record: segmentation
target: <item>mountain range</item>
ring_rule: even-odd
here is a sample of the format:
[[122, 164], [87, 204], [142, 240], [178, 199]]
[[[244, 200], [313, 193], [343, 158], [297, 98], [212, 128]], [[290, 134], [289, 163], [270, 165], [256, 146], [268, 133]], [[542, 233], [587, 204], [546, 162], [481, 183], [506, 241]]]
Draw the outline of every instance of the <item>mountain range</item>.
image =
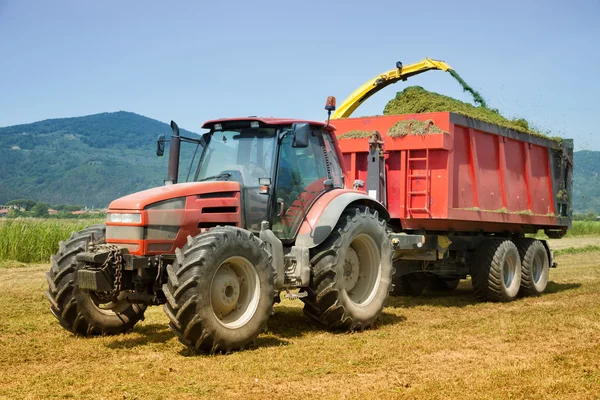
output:
[[[130, 112], [121, 111], [79, 117], [54, 119], [0, 128], [0, 205], [20, 197], [56, 204], [81, 204], [87, 206], [104, 207], [114, 199], [139, 190], [161, 185], [166, 176], [168, 156], [160, 158], [155, 156], [156, 140], [159, 133], [169, 137], [170, 129], [168, 124]], [[578, 212], [600, 212], [600, 152], [587, 150], [574, 153], [574, 210]], [[184, 147], [184, 155], [191, 156], [192, 146]], [[179, 173], [186, 173], [187, 163], [183, 162]], [[196, 134], [182, 129], [182, 134], [188, 136]]]

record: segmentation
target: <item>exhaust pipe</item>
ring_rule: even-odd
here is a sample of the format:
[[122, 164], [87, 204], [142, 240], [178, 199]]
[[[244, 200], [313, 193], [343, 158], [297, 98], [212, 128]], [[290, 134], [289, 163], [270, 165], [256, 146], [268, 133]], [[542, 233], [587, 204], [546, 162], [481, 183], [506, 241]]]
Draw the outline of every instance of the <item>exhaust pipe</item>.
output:
[[180, 151], [181, 139], [179, 129], [177, 125], [173, 120], [170, 124], [172, 131], [172, 136], [170, 140], [169, 158], [168, 167], [168, 177], [164, 184], [176, 184], [178, 181], [178, 175], [180, 156]]

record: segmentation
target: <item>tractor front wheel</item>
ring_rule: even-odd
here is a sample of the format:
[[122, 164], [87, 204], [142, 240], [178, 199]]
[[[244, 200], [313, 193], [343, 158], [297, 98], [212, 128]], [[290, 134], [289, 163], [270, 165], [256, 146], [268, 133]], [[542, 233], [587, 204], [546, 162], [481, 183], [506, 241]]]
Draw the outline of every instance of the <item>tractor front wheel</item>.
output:
[[77, 253], [86, 251], [89, 242], [93, 239], [96, 245], [105, 244], [105, 225], [97, 225], [78, 232], [74, 232], [68, 240], [60, 243], [58, 252], [51, 257], [51, 270], [46, 274], [48, 286], [47, 297], [51, 304], [51, 311], [63, 327], [69, 331], [82, 336], [111, 335], [123, 333], [132, 329], [137, 322], [143, 318], [146, 305], [132, 304], [121, 298], [108, 301], [100, 299], [94, 292], [81, 289], [77, 286], [76, 276], [78, 265], [76, 258]]
[[232, 351], [242, 349], [266, 329], [267, 321], [272, 312], [273, 300], [277, 293], [274, 286], [275, 274], [270, 254], [266, 250], [264, 242], [248, 231], [232, 227], [218, 227], [189, 239], [184, 248], [176, 250], [176, 261], [167, 267], [168, 281], [162, 288], [167, 300], [164, 309], [170, 320], [170, 327], [183, 344], [193, 349], [211, 353]]

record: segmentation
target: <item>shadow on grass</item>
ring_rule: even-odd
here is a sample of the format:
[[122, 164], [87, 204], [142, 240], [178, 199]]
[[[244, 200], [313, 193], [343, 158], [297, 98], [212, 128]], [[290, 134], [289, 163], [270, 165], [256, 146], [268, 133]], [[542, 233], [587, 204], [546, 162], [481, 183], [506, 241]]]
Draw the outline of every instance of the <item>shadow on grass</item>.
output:
[[[242, 351], [246, 351], [255, 350], [261, 348], [287, 346], [290, 342], [271, 336], [263, 336], [258, 337], [252, 344], [246, 346]], [[179, 355], [186, 357], [203, 357], [225, 355], [239, 353], [240, 350], [233, 351], [230, 353], [225, 353], [209, 354], [202, 351], [196, 351], [187, 347], [185, 347], [179, 351]]]
[[[330, 331], [324, 326], [305, 316], [301, 308], [278, 305], [275, 309], [275, 314], [269, 319], [267, 334], [259, 336], [252, 345], [247, 346], [247, 350], [269, 347], [287, 346], [289, 342], [285, 339], [300, 337], [312, 332], [330, 332], [331, 334], [346, 333], [346, 331]], [[133, 331], [140, 335], [136, 337], [127, 337], [130, 335], [115, 336], [111, 342], [105, 345], [112, 349], [129, 349], [157, 343], [165, 343], [176, 336], [166, 324], [138, 325]], [[374, 328], [398, 323], [404, 321], [405, 317], [388, 313], [384, 311], [381, 315]], [[200, 352], [196, 352], [185, 347], [179, 352], [182, 356], [201, 356], [207, 354]]]
[[[471, 285], [463, 282], [455, 291], [449, 292], [435, 292], [425, 291], [422, 295], [417, 297], [405, 296], [390, 296], [388, 303], [388, 307], [408, 308], [422, 306], [455, 307], [463, 307], [483, 303], [475, 297]], [[549, 281], [544, 294], [557, 293], [564, 291], [576, 289], [580, 287], [581, 283], [560, 283]]]
[[548, 284], [545, 292], [548, 293], [557, 293], [568, 290], [577, 289], [577, 288], [581, 287], [581, 283], [559, 283], [551, 281]]
[[[283, 338], [295, 338], [303, 336], [308, 333], [317, 332], [346, 333], [346, 331], [330, 331], [323, 325], [311, 319], [304, 314], [301, 308], [295, 307], [280, 306], [275, 306], [275, 315], [270, 318], [269, 323], [269, 332], [276, 336]], [[375, 326], [383, 326], [398, 323], [404, 321], [405, 317], [383, 312]]]
[[149, 324], [147, 325], [140, 325], [134, 328], [134, 332], [138, 333], [142, 336], [132, 338], [125, 335], [119, 336], [115, 336], [113, 340], [105, 345], [112, 349], [128, 349], [154, 343], [164, 343], [176, 336], [173, 333], [166, 324]]
[[416, 297], [410, 296], [390, 296], [388, 302], [388, 307], [409, 308], [423, 306], [452, 307], [463, 307], [480, 303], [475, 297], [472, 288], [470, 284], [461, 283], [461, 285], [456, 290], [449, 292], [438, 292], [426, 291], [421, 295]]

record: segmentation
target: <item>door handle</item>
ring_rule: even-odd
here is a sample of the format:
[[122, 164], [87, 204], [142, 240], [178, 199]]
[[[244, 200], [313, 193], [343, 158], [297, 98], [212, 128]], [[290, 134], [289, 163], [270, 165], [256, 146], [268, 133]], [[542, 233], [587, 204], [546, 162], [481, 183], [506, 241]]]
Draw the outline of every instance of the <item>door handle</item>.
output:
[[277, 203], [279, 206], [279, 210], [277, 214], [277, 217], [281, 217], [284, 213], [284, 201], [282, 198], [278, 198]]

